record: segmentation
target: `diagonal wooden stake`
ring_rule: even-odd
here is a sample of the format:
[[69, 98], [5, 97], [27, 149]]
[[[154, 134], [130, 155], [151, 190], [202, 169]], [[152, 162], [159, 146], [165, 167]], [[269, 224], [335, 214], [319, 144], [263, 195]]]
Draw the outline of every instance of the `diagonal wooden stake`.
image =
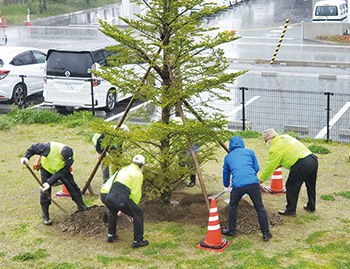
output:
[[[43, 188], [43, 185], [42, 184], [36, 175], [25, 161], [24, 163], [25, 165], [36, 180], [41, 187]], [[50, 195], [48, 191], [45, 191], [46, 194], [49, 200], [53, 201], [51, 202], [53, 203], [65, 213], [67, 214], [67, 211], [62, 208], [58, 203], [51, 199]]]
[[[197, 119], [200, 123], [201, 122], [204, 126], [205, 124], [202, 118], [201, 117], [193, 108], [187, 101], [182, 98], [181, 99], [181, 100], [184, 104], [191, 112]], [[223, 148], [227, 153], [229, 153], [229, 149], [227, 147], [223, 142], [219, 141], [217, 141]]]
[[[196, 170], [200, 184], [203, 195], [207, 206], [207, 210], [210, 211], [210, 205], [206, 189], [203, 180], [196, 155], [194, 151], [192, 142], [189, 134], [188, 133], [186, 134], [191, 154]], [[175, 79], [172, 72], [169, 61], [168, 60], [167, 55], [165, 52], [165, 57], [168, 68], [169, 74], [170, 74], [171, 84], [172, 84], [176, 94], [177, 94], [178, 96], [179, 92], [175, 83]], [[184, 115], [181, 104], [181, 101], [178, 101], [177, 104], [181, 118], [182, 118], [183, 125], [186, 126], [186, 123]]]
[[[128, 104], [127, 108], [126, 108], [122, 117], [118, 123], [115, 129], [118, 129], [123, 123], [129, 111], [130, 111], [131, 107], [135, 100], [135, 96], [137, 96], [145, 82], [151, 70], [152, 66], [152, 64], [150, 64], [150, 65], [142, 79], [138, 87]], [[107, 145], [104, 149], [93, 170], [82, 191], [82, 194], [85, 194], [86, 190], [90, 187], [90, 184], [98, 169], [99, 165], [100, 165], [102, 160], [106, 154], [109, 149], [110, 145]], [[165, 36], [162, 42], [162, 46], [169, 39], [171, 30], [170, 28], [168, 32]], [[159, 55], [162, 49], [162, 47], [160, 47], [157, 52], [157, 55]], [[154, 61], [156, 57], [155, 57], [152, 62]]]

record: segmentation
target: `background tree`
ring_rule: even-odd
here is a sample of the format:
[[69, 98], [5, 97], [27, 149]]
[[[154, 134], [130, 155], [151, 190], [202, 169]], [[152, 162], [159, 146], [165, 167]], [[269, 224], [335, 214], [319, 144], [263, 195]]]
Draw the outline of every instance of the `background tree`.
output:
[[[145, 155], [147, 162], [145, 173], [145, 179], [147, 192], [150, 197], [160, 196], [165, 201], [170, 201], [172, 191], [194, 170], [193, 166], [185, 167], [179, 165], [181, 157], [189, 147], [186, 138], [186, 134], [190, 135], [193, 143], [201, 145], [197, 157], [200, 165], [215, 158], [215, 153], [218, 149], [217, 140], [226, 141], [232, 133], [225, 131], [226, 119], [218, 109], [213, 107], [213, 102], [229, 99], [225, 93], [229, 92], [226, 83], [233, 83], [234, 79], [245, 71], [234, 73], [227, 73], [228, 64], [223, 51], [217, 46], [238, 39], [230, 33], [216, 32], [217, 28], [210, 28], [203, 26], [201, 19], [223, 9], [214, 5], [205, 5], [201, 0], [184, 0], [180, 1], [164, 0], [139, 1], [146, 11], [144, 15], [138, 15], [139, 20], [132, 20], [121, 18], [131, 28], [123, 29], [100, 20], [102, 32], [117, 41], [117, 46], [108, 47], [115, 53], [111, 58], [111, 67], [103, 68], [103, 72], [97, 72], [100, 76], [117, 86], [118, 92], [125, 94], [132, 94], [145, 101], [151, 101], [155, 108], [153, 115], [159, 116], [155, 122], [148, 119], [149, 125], [135, 126], [130, 132], [126, 134], [109, 129], [101, 123], [95, 123], [93, 127], [100, 131], [108, 132], [106, 143], [110, 145], [114, 143], [113, 139], [124, 139], [124, 153], [111, 155], [109, 161], [114, 164], [122, 165], [130, 161], [130, 155], [137, 153]], [[204, 119], [204, 124], [194, 120], [186, 120], [186, 126], [179, 125], [170, 119], [175, 115], [177, 103], [182, 101], [189, 105], [183, 107], [188, 118], [195, 118], [189, 108], [194, 107], [199, 116]], [[146, 83], [139, 89], [139, 85], [145, 70], [148, 66], [152, 67]], [[190, 14], [192, 8], [199, 5], [203, 8], [197, 13]], [[149, 113], [149, 106], [138, 114], [145, 118]], [[191, 155], [185, 157], [191, 162]], [[174, 74], [173, 81], [170, 74]], [[136, 65], [131, 63], [144, 63]]]

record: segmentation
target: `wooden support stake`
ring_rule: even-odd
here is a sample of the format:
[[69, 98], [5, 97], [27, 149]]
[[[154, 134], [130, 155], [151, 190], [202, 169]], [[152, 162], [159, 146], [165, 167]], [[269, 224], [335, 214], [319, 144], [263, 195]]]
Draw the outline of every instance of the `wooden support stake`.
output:
[[[118, 129], [123, 123], [127, 115], [131, 108], [131, 107], [135, 100], [135, 95], [136, 97], [144, 84], [151, 70], [152, 66], [152, 64], [150, 64], [150, 65], [142, 79], [138, 88], [134, 94], [129, 102], [127, 107], [124, 112], [124, 113], [117, 126], [115, 129]], [[106, 154], [109, 148], [108, 144], [104, 149], [93, 170], [82, 191], [82, 194], [85, 194], [86, 190], [88, 189], [93, 178], [94, 177], [103, 158]], [[162, 42], [163, 45], [168, 39], [169, 39], [171, 30], [170, 28], [169, 31], [164, 38]], [[157, 50], [157, 55], [159, 55], [162, 49], [161, 47]], [[153, 62], [156, 59], [154, 58]]]

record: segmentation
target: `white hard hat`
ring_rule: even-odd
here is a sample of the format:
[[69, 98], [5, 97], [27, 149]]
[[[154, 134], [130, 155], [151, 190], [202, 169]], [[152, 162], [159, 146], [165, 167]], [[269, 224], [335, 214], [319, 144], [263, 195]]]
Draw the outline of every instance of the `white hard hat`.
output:
[[119, 127], [122, 129], [126, 132], [129, 132], [130, 131], [127, 125], [123, 124]]
[[145, 158], [141, 155], [135, 155], [133, 159], [133, 162], [136, 163], [144, 165], [145, 163]]

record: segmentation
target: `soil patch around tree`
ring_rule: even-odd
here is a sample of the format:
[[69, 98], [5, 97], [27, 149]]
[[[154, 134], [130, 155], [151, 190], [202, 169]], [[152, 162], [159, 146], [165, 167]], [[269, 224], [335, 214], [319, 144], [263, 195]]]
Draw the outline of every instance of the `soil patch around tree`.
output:
[[[177, 193], [173, 195], [173, 199], [171, 203], [166, 205], [156, 200], [148, 201], [141, 201], [140, 206], [144, 211], [144, 219], [145, 223], [171, 222], [199, 225], [201, 227], [207, 227], [209, 218], [209, 214], [206, 208], [204, 198], [201, 193], [197, 194]], [[68, 232], [72, 235], [79, 235], [85, 237], [98, 237], [107, 233], [107, 216], [108, 208], [96, 205], [85, 211], [81, 212], [76, 212], [66, 217], [57, 227], [64, 232]], [[257, 216], [256, 212], [252, 204], [246, 201], [251, 198], [246, 197], [241, 200], [237, 212], [237, 234], [247, 234], [260, 232]], [[270, 226], [271, 227], [283, 224], [283, 217], [271, 212], [265, 207], [267, 212]], [[228, 204], [224, 208], [218, 208], [219, 219], [221, 227], [228, 227]], [[118, 217], [118, 225], [117, 232], [127, 229], [133, 229], [133, 225], [126, 216]]]

